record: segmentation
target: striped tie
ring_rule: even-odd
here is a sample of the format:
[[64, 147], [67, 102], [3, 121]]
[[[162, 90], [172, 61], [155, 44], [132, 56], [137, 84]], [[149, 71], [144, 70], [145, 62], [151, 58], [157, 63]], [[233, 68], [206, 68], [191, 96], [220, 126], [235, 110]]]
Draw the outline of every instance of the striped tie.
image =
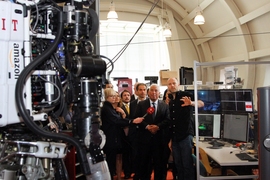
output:
[[125, 107], [127, 111], [128, 115], [130, 114], [129, 105], [127, 104], [125, 104]]

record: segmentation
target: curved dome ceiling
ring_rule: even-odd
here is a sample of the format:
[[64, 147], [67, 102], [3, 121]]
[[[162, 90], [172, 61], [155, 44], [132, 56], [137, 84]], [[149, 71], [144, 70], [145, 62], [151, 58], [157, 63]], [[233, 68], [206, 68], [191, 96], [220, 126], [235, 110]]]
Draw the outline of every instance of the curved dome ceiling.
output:
[[[270, 55], [270, 47], [269, 43], [270, 37], [270, 0], [261, 0], [257, 1], [251, 0], [181, 0], [160, 0], [158, 4], [147, 19], [147, 22], [159, 24], [161, 17], [163, 22], [167, 21], [170, 25], [173, 33], [177, 32], [177, 26], [179, 25], [185, 30], [189, 37], [193, 42], [199, 52], [201, 62], [210, 61], [247, 61], [253, 59], [265, 57]], [[114, 2], [119, 15], [119, 19], [127, 21], [142, 21], [150, 10], [154, 3], [158, 2], [158, 0], [153, 1], [149, 0], [115, 0]], [[198, 5], [201, 8], [206, 21], [204, 25], [194, 25], [193, 22]], [[100, 3], [100, 12], [108, 12], [110, 1], [102, 0]], [[218, 54], [214, 52], [218, 50]], [[180, 36], [176, 36], [178, 39]]]
[[[120, 20], [141, 22], [146, 16], [154, 3], [159, 2], [153, 10], [145, 22], [160, 25], [162, 21], [170, 24], [173, 36], [168, 40], [172, 42], [170, 55], [171, 61], [171, 66], [177, 67], [186, 63], [182, 60], [173, 65], [174, 61], [179, 61], [181, 55], [184, 60], [187, 56], [185, 51], [193, 51], [189, 53], [194, 55], [190, 59], [197, 59], [201, 62], [212, 62], [265, 61], [269, 60], [270, 54], [270, 0], [114, 0], [116, 10]], [[110, 0], [102, 0], [100, 3], [100, 19], [106, 19], [107, 12], [109, 11]], [[198, 6], [202, 9], [202, 13], [205, 19], [205, 25], [194, 25], [194, 19]], [[244, 70], [250, 74], [248, 77], [251, 87], [254, 88], [255, 78], [253, 74], [257, 72], [255, 67], [250, 66]], [[190, 41], [188, 45], [182, 43], [180, 42], [186, 40]], [[182, 51], [179, 55], [178, 49]], [[174, 42], [179, 42], [178, 44]]]

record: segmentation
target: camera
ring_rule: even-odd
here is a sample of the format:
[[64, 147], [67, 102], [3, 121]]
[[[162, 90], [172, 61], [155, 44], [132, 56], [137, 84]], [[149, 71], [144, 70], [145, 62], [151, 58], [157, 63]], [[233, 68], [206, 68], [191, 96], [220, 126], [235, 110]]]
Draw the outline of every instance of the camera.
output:
[[171, 101], [173, 99], [173, 95], [172, 94], [168, 94], [168, 97]]

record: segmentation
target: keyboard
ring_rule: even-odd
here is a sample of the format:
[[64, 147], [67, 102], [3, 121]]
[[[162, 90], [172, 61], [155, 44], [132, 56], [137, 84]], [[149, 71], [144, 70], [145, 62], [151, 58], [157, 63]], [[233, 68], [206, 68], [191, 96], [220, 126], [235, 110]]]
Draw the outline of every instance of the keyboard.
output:
[[246, 153], [237, 153], [239, 154], [234, 154], [241, 160], [255, 161], [257, 161], [257, 159], [252, 157]]
[[217, 147], [220, 146], [224, 146], [226, 144], [215, 140], [212, 141], [210, 141], [209, 144], [210, 144]]

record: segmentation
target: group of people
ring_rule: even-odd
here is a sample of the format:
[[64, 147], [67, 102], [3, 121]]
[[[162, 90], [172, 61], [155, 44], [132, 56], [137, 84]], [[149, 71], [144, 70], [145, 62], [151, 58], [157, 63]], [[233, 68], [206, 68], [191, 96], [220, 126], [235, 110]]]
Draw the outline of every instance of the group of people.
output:
[[[176, 179], [187, 180], [195, 180], [195, 171], [192, 156], [193, 137], [194, 133], [193, 106], [195, 106], [194, 99], [190, 93], [178, 90], [179, 81], [175, 78], [169, 78], [167, 82], [167, 89], [164, 95], [164, 100], [160, 100], [160, 87], [156, 84], [152, 84], [148, 89], [145, 83], [136, 83], [134, 86], [134, 100], [131, 100], [132, 96], [128, 90], [125, 90], [120, 94], [111, 88], [104, 89], [104, 101], [101, 110], [101, 118], [102, 124], [101, 128], [106, 136], [106, 142], [103, 149], [112, 179], [116, 171], [116, 160], [117, 154], [122, 153], [123, 161], [123, 169], [126, 179], [130, 178], [132, 173], [134, 173], [133, 180], [150, 180], [153, 170], [154, 180], [166, 180], [167, 172], [168, 159], [172, 150], [176, 173]], [[202, 101], [197, 101], [200, 108], [204, 105]]]

